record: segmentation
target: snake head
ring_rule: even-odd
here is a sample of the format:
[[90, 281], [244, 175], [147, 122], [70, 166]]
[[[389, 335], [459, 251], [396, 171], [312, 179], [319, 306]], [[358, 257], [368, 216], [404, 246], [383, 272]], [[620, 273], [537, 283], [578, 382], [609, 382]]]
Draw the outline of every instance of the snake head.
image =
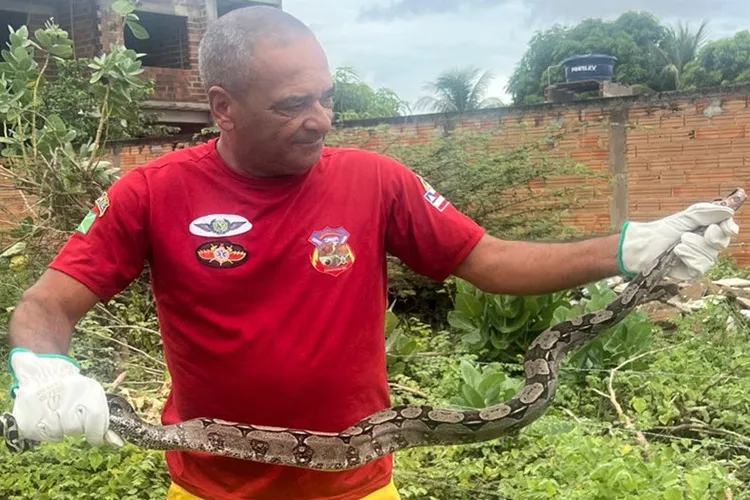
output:
[[124, 398], [120, 396], [115, 394], [107, 393], [106, 396], [108, 401], [108, 405], [112, 414], [117, 415], [124, 415], [131, 414], [135, 416], [136, 412], [132, 405]]

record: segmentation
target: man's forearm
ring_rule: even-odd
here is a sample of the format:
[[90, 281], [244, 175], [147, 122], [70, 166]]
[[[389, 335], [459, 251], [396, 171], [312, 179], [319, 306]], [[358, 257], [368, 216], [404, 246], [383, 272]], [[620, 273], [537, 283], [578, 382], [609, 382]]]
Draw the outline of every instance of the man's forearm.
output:
[[23, 298], [16, 306], [9, 325], [9, 339], [11, 347], [19, 347], [28, 349], [36, 353], [48, 353], [67, 354], [69, 349], [72, 336], [73, 326], [66, 318], [64, 311], [56, 311], [53, 303], [46, 302], [36, 297], [32, 296]]
[[617, 255], [620, 234], [568, 243], [540, 243], [500, 240], [487, 236], [479, 243], [472, 253], [456, 271], [455, 275], [468, 281], [488, 293], [519, 295], [538, 295], [567, 289], [619, 274]]

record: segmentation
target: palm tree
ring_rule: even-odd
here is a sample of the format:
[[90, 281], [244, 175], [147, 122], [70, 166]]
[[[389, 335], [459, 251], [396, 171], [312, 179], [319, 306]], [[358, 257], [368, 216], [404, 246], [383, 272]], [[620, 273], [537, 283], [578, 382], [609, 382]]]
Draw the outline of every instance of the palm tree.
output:
[[696, 32], [692, 32], [687, 25], [678, 24], [678, 30], [668, 26], [665, 38], [660, 46], [656, 46], [655, 50], [660, 62], [663, 66], [659, 74], [660, 83], [663, 90], [678, 90], [681, 84], [680, 78], [686, 64], [695, 59], [707, 38], [707, 33], [706, 29], [708, 22], [704, 20]]
[[462, 112], [496, 106], [503, 106], [502, 102], [496, 98], [484, 98], [493, 77], [489, 71], [483, 71], [472, 67], [463, 69], [452, 69], [441, 73], [435, 81], [425, 83], [423, 89], [430, 91], [436, 95], [421, 97], [415, 105], [415, 109], [425, 109], [441, 113], [454, 112]]

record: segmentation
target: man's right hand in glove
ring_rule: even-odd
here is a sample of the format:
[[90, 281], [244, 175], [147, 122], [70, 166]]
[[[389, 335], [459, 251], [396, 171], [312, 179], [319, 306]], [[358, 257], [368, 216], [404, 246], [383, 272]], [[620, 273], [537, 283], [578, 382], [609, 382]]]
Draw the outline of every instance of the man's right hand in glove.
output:
[[107, 442], [119, 446], [123, 445], [122, 439], [114, 432], [109, 429], [109, 410], [105, 393], [103, 387], [96, 381], [80, 374], [80, 369], [75, 360], [66, 356], [54, 354], [45, 354], [37, 355], [29, 350], [16, 348], [11, 351], [9, 359], [11, 373], [14, 379], [14, 385], [11, 392], [15, 399], [13, 412], [22, 438], [36, 441], [59, 442], [66, 436], [74, 436], [83, 435], [90, 444], [97, 445]]

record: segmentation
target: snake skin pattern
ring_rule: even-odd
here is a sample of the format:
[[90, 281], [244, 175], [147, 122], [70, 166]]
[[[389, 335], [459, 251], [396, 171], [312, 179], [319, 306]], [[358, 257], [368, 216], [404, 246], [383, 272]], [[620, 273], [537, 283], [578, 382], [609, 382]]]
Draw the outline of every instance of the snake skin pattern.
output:
[[[107, 395], [110, 408], [110, 428], [131, 443], [146, 449], [191, 451], [287, 466], [333, 471], [356, 468], [391, 453], [414, 447], [456, 445], [493, 440], [530, 424], [542, 415], [555, 396], [560, 365], [567, 354], [619, 322], [641, 303], [675, 263], [674, 244], [664, 252], [646, 269], [633, 279], [616, 299], [603, 309], [562, 322], [541, 333], [529, 346], [524, 360], [525, 384], [516, 396], [505, 402], [478, 410], [457, 410], [418, 405], [404, 405], [389, 408], [371, 415], [340, 433], [330, 433], [242, 424], [209, 418], [196, 418], [178, 424], [163, 426], [150, 425], [139, 418], [131, 405], [122, 397], [112, 394]], [[20, 438], [13, 416], [6, 412], [0, 418], [0, 432], [4, 435], [8, 448], [14, 452], [22, 452], [37, 444]], [[713, 202], [738, 210], [747, 197], [742, 189], [738, 189], [725, 198]], [[706, 228], [700, 228], [694, 232], [701, 234]]]

